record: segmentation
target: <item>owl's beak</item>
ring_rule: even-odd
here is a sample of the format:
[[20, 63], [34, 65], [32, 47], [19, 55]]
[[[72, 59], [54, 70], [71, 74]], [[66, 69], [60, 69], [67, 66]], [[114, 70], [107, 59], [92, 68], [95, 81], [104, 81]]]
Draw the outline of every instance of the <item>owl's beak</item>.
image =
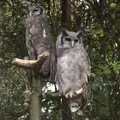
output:
[[74, 41], [72, 41], [71, 43], [72, 49], [74, 46]]

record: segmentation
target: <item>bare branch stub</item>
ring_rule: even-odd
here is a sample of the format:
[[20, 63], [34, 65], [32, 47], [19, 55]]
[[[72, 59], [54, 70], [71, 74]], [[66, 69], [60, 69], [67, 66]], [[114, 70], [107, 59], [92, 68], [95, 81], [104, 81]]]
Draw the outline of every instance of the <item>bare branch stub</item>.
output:
[[12, 61], [12, 63], [22, 67], [28, 68], [31, 69], [29, 68], [35, 69], [39, 67], [39, 69], [47, 58], [48, 58], [49, 54], [48, 52], [43, 52], [43, 53], [39, 55], [37, 60], [28, 60], [16, 58]]

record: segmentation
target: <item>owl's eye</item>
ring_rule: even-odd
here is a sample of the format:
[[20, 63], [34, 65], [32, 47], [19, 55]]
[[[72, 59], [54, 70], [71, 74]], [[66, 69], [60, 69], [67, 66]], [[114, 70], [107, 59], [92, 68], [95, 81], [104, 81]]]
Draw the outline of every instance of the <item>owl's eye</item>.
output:
[[71, 41], [71, 39], [69, 38], [64, 39], [67, 41]]
[[38, 12], [38, 11], [39, 10], [35, 9], [32, 11], [33, 13]]
[[74, 42], [78, 42], [78, 39], [75, 39]]

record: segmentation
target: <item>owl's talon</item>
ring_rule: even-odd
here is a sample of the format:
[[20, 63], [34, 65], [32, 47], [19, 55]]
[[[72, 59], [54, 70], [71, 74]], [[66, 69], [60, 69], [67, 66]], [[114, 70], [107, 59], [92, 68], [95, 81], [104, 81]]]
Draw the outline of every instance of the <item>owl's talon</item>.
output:
[[72, 92], [71, 93], [70, 91], [69, 96], [71, 99], [74, 95], [74, 93]]
[[70, 92], [66, 94], [65, 97], [68, 98], [72, 98], [74, 95], [74, 93], [72, 92]]
[[74, 92], [77, 94], [77, 95], [82, 93], [83, 92], [83, 88], [80, 89]]
[[65, 97], [68, 98], [69, 96], [69, 94], [66, 94]]
[[65, 96], [67, 98], [72, 98], [82, 93], [83, 92], [83, 88], [80, 89], [76, 91], [67, 93]]

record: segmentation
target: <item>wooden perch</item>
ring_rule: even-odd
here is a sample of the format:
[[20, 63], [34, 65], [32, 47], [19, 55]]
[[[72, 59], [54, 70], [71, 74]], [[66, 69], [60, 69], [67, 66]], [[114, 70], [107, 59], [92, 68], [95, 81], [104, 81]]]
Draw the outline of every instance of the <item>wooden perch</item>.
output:
[[44, 52], [43, 53], [39, 55], [37, 60], [28, 60], [16, 58], [12, 61], [12, 63], [18, 65], [22, 67], [28, 68], [32, 68], [32, 69], [36, 68], [40, 68], [41, 66], [48, 57], [49, 56], [49, 52], [46, 51]]

